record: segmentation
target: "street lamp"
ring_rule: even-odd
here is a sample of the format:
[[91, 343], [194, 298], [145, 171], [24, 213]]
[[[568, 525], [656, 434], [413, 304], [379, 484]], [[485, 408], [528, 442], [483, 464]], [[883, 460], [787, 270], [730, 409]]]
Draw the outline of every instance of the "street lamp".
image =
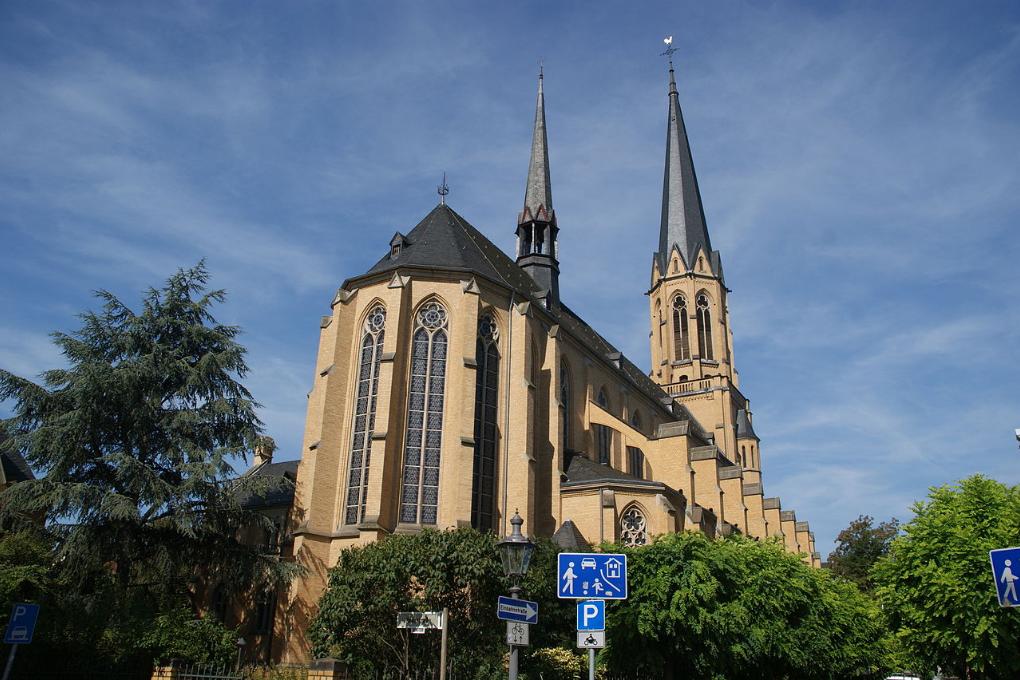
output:
[[[515, 509], [515, 514], [511, 520], [512, 530], [510, 537], [506, 537], [497, 544], [502, 561], [505, 576], [511, 580], [510, 596], [518, 600], [521, 591], [519, 582], [526, 574], [536, 546], [524, 536], [521, 531], [523, 520]], [[509, 680], [516, 680], [518, 675], [518, 647], [510, 645]]]

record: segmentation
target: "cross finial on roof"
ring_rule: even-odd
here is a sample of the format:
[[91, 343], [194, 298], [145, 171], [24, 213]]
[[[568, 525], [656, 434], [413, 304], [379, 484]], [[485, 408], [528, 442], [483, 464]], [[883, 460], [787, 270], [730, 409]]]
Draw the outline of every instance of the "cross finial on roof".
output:
[[442, 184], [437, 187], [437, 192], [441, 198], [441, 204], [445, 206], [445, 198], [449, 193], [449, 188], [446, 181], [446, 174], [444, 171]]

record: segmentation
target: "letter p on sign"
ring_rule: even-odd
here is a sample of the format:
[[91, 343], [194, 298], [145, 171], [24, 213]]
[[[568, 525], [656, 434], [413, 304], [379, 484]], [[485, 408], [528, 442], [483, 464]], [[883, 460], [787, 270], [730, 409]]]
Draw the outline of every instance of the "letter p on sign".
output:
[[605, 629], [605, 600], [584, 600], [577, 603], [577, 631], [601, 631]]

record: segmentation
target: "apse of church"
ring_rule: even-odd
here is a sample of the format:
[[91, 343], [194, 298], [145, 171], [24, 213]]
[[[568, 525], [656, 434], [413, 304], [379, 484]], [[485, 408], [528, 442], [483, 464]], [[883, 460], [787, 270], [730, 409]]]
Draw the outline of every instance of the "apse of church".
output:
[[652, 367], [647, 371], [636, 366], [560, 299], [559, 217], [553, 207], [543, 78], [540, 74], [524, 206], [518, 211], [515, 252], [509, 257], [443, 200], [411, 230], [393, 235], [381, 259], [364, 274], [344, 280], [323, 317], [291, 520], [294, 556], [309, 570], [288, 593], [289, 606], [281, 607], [279, 659], [298, 660], [308, 652], [305, 631], [330, 569], [344, 548], [400, 533], [468, 526], [504, 535], [509, 516], [519, 509], [527, 534], [552, 537], [566, 548], [610, 541], [641, 546], [661, 534], [692, 529], [716, 536], [739, 532], [761, 539], [775, 536], [811, 564], [819, 561], [808, 526], [763, 493], [761, 454], [749, 402], [739, 389], [720, 253], [712, 249], [672, 66], [669, 75], [666, 159], [658, 247], [653, 256], [649, 291]]

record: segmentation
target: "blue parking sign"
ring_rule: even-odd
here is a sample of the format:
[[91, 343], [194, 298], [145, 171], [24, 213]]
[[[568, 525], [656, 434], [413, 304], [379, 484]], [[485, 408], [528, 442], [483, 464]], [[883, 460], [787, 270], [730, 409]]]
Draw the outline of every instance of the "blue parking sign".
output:
[[1015, 607], [1020, 606], [1020, 595], [1017, 584], [1020, 580], [1020, 547], [991, 550], [989, 554], [995, 585], [1000, 606], [1005, 607]]
[[558, 557], [557, 582], [557, 593], [559, 598], [568, 599], [627, 599], [627, 562], [625, 554], [593, 553], [560, 553]]
[[38, 604], [22, 603], [14, 603], [4, 638], [4, 644], [28, 644], [32, 641], [40, 607]]
[[605, 630], [605, 600], [584, 600], [577, 602], [577, 614], [576, 618], [578, 631], [601, 631]]

